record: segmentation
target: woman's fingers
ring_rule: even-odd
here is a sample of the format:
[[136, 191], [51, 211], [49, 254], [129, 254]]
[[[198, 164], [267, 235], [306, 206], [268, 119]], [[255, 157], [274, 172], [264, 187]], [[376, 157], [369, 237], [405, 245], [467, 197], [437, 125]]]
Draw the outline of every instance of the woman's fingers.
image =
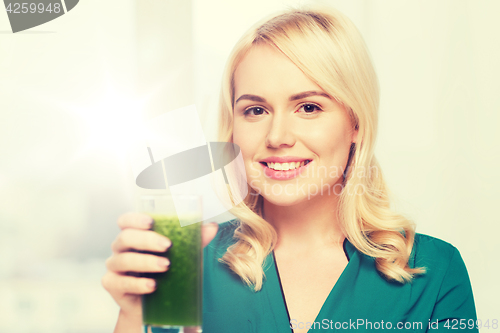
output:
[[157, 252], [164, 252], [171, 246], [171, 242], [168, 238], [153, 231], [127, 228], [121, 231], [120, 233], [112, 244], [111, 248], [114, 253], [118, 253], [130, 250], [148, 251]]
[[117, 272], [121, 273], [128, 272], [163, 272], [167, 271], [170, 264], [170, 262], [167, 258], [149, 254], [130, 252], [122, 252], [124, 253], [119, 253], [112, 256], [106, 260], [106, 266], [109, 271]]
[[218, 229], [218, 223], [214, 222], [213, 222], [203, 225], [202, 224], [202, 229], [201, 233], [202, 237], [202, 246], [204, 247], [210, 243], [212, 239], [216, 236]]
[[115, 273], [115, 272], [108, 271], [103, 277], [101, 281], [104, 288], [113, 295], [116, 294], [145, 294], [152, 293], [156, 288], [156, 283], [154, 279], [133, 277]]
[[[127, 213], [120, 216], [118, 223], [122, 231], [115, 240], [112, 245], [112, 250], [116, 253], [126, 251], [131, 249], [144, 251], [163, 252], [167, 250], [171, 245], [170, 240], [166, 237], [152, 231], [148, 230], [150, 227], [153, 220], [148, 215], [136, 213]], [[202, 225], [202, 246], [204, 247], [216, 236], [218, 229], [218, 225], [215, 221], [204, 225]]]
[[117, 222], [118, 226], [122, 229], [130, 228], [141, 229], [145, 230], [150, 229], [153, 223], [153, 219], [148, 215], [140, 213], [130, 212], [124, 214], [119, 217]]

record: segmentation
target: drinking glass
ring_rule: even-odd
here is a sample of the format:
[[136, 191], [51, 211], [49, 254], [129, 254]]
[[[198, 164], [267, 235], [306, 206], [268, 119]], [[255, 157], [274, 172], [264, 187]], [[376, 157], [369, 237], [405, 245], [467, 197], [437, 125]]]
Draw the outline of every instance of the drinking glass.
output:
[[148, 273], [144, 275], [155, 279], [157, 287], [153, 293], [142, 295], [143, 322], [147, 331], [161, 332], [198, 333], [202, 332], [202, 262], [201, 229], [202, 212], [201, 197], [196, 195], [181, 195], [149, 194], [139, 196], [139, 211], [148, 214], [154, 219], [153, 230], [169, 238], [173, 245], [164, 253], [153, 253], [166, 257], [171, 261], [168, 271], [161, 273]]

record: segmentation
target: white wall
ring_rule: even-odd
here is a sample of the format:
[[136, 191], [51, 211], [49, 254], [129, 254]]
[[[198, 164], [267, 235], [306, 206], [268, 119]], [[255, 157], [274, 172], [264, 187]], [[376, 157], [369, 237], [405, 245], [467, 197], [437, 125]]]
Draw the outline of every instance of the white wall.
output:
[[104, 129], [98, 125], [121, 124], [112, 113], [124, 106], [109, 98], [107, 85], [125, 96], [134, 86], [136, 52], [135, 3], [111, 0], [105, 1], [83, 0], [72, 10], [60, 18], [26, 31], [12, 34], [5, 9], [0, 10], [0, 292], [0, 332], [112, 332], [117, 314], [117, 306], [101, 287], [100, 279], [104, 272], [104, 259], [110, 252], [110, 244], [118, 230], [115, 221], [119, 213], [129, 209], [131, 190], [126, 181], [126, 170], [110, 144], [118, 131], [114, 128]]
[[499, 2], [475, 1], [428, 1], [410, 2], [382, 1], [370, 6], [370, 28], [368, 41], [379, 74], [382, 92], [380, 130], [377, 153], [401, 211], [405, 212], [417, 222], [418, 231], [446, 240], [457, 247], [467, 265], [472, 283], [479, 319], [495, 318], [500, 308], [500, 291], [496, 277], [500, 272], [497, 258], [499, 219], [495, 209], [500, 181], [497, 171], [499, 167], [499, 135], [496, 128], [500, 122], [500, 100], [498, 96], [500, 67], [500, 39], [496, 32], [500, 31], [500, 24], [493, 13], [500, 9]]

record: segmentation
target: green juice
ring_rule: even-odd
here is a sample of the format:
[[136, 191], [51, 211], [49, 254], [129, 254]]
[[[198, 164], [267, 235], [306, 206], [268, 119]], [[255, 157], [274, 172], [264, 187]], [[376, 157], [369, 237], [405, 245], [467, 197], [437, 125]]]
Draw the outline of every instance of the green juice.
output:
[[146, 276], [155, 279], [157, 284], [155, 292], [142, 296], [143, 321], [144, 325], [162, 326], [201, 326], [202, 322], [202, 262], [201, 239], [201, 222], [181, 227], [176, 215], [148, 214], [155, 220], [153, 230], [167, 237], [172, 241], [172, 245], [162, 256], [167, 257], [170, 261], [169, 269], [163, 273], [151, 273]]

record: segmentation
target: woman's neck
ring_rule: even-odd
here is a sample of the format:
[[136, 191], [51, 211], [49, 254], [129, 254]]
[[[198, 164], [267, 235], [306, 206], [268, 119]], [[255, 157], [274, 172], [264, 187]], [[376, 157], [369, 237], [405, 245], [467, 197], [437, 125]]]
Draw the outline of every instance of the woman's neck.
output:
[[264, 198], [263, 205], [263, 216], [276, 230], [278, 237], [278, 242], [275, 247], [275, 250], [283, 249], [295, 251], [302, 253], [313, 251], [327, 247], [335, 246], [342, 242], [345, 238], [339, 224], [337, 215], [338, 207], [338, 196], [330, 195], [324, 195], [322, 196], [316, 196], [295, 205], [289, 206], [278, 206], [268, 201]]

